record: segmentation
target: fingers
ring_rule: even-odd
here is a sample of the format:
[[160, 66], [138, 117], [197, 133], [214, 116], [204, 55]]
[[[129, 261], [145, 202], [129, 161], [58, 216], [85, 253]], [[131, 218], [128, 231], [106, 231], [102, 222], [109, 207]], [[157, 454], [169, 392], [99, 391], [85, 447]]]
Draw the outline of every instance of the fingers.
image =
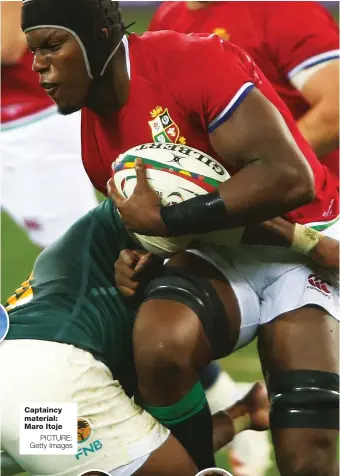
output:
[[136, 273], [137, 273], [143, 270], [150, 262], [152, 258], [152, 254], [150, 253], [144, 253], [139, 259], [134, 269]]
[[118, 209], [120, 207], [125, 200], [125, 199], [118, 191], [114, 183], [114, 182], [113, 178], [110, 178], [107, 183], [107, 191], [108, 195], [112, 200]]
[[141, 251], [125, 249], [121, 251], [119, 257], [114, 266], [115, 268], [115, 278], [117, 289], [126, 297], [130, 297], [134, 295], [139, 284], [139, 280], [134, 280], [135, 275], [146, 266], [151, 257], [151, 254], [141, 250]]
[[137, 186], [140, 186], [150, 188], [150, 186], [147, 177], [147, 170], [141, 158], [137, 158], [136, 160], [135, 158], [135, 168], [137, 180]]
[[[142, 256], [138, 250], [134, 250], [126, 249], [121, 251], [118, 259], [115, 265], [120, 265], [118, 264], [123, 263], [133, 269], [134, 267], [138, 262], [138, 261]], [[144, 255], [146, 252], [145, 253], [142, 252]]]

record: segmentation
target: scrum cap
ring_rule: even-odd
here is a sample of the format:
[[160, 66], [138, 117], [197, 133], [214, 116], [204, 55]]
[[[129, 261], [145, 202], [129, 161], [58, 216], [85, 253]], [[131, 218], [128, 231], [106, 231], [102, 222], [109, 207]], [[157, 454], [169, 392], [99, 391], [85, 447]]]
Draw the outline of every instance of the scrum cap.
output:
[[89, 78], [94, 79], [103, 75], [111, 59], [117, 51], [125, 32], [124, 26], [118, 2], [109, 0], [23, 0], [22, 19], [22, 28], [25, 33], [42, 28], [58, 28], [66, 31], [73, 35], [78, 42], [83, 53]]

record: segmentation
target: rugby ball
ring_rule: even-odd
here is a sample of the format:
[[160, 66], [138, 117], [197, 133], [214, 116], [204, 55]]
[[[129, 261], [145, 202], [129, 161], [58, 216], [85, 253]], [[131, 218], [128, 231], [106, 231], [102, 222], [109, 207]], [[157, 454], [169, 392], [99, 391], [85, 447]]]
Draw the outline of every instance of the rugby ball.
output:
[[[214, 191], [220, 184], [231, 177], [222, 165], [209, 155], [189, 146], [170, 143], [147, 143], [132, 148], [120, 155], [112, 165], [114, 182], [119, 192], [127, 198], [132, 194], [137, 182], [134, 164], [136, 158], [141, 158], [146, 167], [148, 180], [152, 188], [156, 191], [160, 198], [163, 206], [173, 205], [197, 196]], [[211, 242], [232, 245], [240, 242], [240, 229], [197, 235], [186, 235], [178, 237], [153, 237], [135, 234], [137, 239], [147, 251], [163, 256], [168, 256], [174, 253], [187, 248], [194, 242]]]

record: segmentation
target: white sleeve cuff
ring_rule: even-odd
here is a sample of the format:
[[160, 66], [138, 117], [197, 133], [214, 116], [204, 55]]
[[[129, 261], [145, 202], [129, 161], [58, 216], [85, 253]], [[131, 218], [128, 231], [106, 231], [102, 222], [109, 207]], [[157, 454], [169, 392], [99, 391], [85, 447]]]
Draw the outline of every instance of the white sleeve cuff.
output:
[[289, 78], [291, 83], [297, 90], [301, 91], [309, 79], [316, 73], [322, 69], [326, 67], [327, 67], [330, 62], [339, 61], [339, 58], [334, 58], [323, 62], [299, 71], [294, 75]]

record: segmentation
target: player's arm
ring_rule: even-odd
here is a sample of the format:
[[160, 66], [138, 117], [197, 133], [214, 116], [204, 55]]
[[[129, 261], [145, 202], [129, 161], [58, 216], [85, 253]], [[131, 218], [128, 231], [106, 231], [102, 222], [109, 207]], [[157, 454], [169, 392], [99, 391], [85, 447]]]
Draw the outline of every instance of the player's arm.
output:
[[310, 106], [309, 110], [299, 118], [298, 125], [302, 133], [319, 157], [337, 148], [338, 148], [339, 132], [339, 27], [324, 7], [317, 2], [292, 2], [288, 3], [271, 1], [266, 3], [265, 9], [261, 10], [261, 16], [266, 17], [266, 23], [262, 30], [265, 36], [264, 41], [276, 63], [276, 67], [301, 94]]
[[242, 244], [267, 246], [279, 246], [288, 247], [309, 257], [316, 263], [338, 275], [339, 273], [339, 241], [321, 234], [321, 233], [307, 226], [289, 222], [280, 217], [247, 228], [242, 238]]
[[224, 229], [246, 226], [280, 216], [311, 201], [314, 196], [314, 179], [308, 163], [292, 136], [280, 113], [255, 87], [247, 96], [228, 119], [210, 133], [211, 145], [224, 162], [240, 170], [219, 186], [216, 192], [196, 197], [176, 205], [161, 208], [159, 199], [148, 184], [145, 168], [141, 160], [136, 161], [137, 186], [129, 199], [123, 199], [115, 188], [112, 179], [108, 184], [109, 192], [121, 214], [126, 227], [134, 232], [156, 236], [175, 236], [204, 233]]
[[193, 233], [202, 233], [222, 229], [241, 227], [267, 220], [282, 215], [311, 201], [314, 196], [314, 181], [311, 170], [307, 161], [294, 140], [280, 113], [255, 87], [247, 96], [228, 119], [210, 133], [210, 140], [214, 149], [224, 162], [239, 170], [236, 174], [219, 186], [218, 190], [212, 194], [200, 196], [174, 206], [161, 208], [160, 213], [169, 236]]
[[[251, 245], [272, 246], [288, 247], [308, 256], [319, 265], [337, 274], [339, 273], [339, 241], [325, 236], [314, 230], [303, 225], [294, 224], [278, 217], [271, 220], [247, 228], [242, 238], [241, 244]], [[147, 251], [127, 249], [121, 251], [118, 259], [115, 263], [115, 279], [116, 285], [120, 292], [126, 297], [131, 297], [136, 295], [137, 290], [139, 291], [145, 287], [150, 280], [159, 275], [163, 267], [161, 260]]]
[[[310, 69], [313, 71], [302, 71], [294, 77], [292, 77], [292, 82], [298, 88], [305, 99], [311, 106], [309, 110], [298, 121], [298, 125], [302, 133], [314, 150], [318, 156], [322, 156], [336, 149], [339, 143], [339, 60], [333, 60]], [[306, 74], [307, 78], [303, 78]]]
[[6, 1], [1, 3], [1, 64], [6, 65], [15, 64], [22, 56], [27, 48], [25, 36], [21, 29], [21, 8], [22, 2], [16, 1]]

